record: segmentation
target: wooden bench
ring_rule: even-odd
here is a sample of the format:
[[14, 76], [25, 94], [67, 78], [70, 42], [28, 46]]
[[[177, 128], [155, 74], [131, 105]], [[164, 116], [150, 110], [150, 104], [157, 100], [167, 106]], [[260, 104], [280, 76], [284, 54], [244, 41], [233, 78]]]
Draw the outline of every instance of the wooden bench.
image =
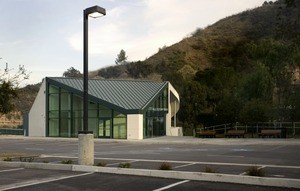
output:
[[244, 139], [245, 131], [246, 130], [228, 130], [225, 135], [225, 137], [239, 137], [237, 138], [243, 137]]
[[269, 137], [280, 138], [281, 136], [281, 130], [277, 130], [273, 129], [272, 130], [268, 129], [269, 130], [261, 130], [261, 131], [259, 134], [258, 132], [258, 136], [263, 138], [265, 137]]
[[207, 138], [215, 138], [216, 136], [216, 131], [212, 130], [206, 130], [202, 131], [196, 132], [196, 136], [198, 137]]
[[22, 162], [30, 162], [35, 161], [33, 160], [37, 157], [39, 157], [39, 155], [13, 155], [9, 156], [9, 155], [4, 157], [0, 157], [5, 159], [3, 160], [10, 161], [13, 159], [18, 159]]
[[21, 162], [30, 162], [34, 161], [35, 157], [39, 157], [36, 155], [29, 155], [27, 156], [20, 156], [19, 158]]

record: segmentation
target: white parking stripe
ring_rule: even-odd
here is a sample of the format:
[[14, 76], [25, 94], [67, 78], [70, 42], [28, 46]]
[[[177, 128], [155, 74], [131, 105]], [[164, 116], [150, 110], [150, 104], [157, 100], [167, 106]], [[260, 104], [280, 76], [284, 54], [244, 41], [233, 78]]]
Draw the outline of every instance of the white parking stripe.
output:
[[19, 170], [23, 170], [25, 168], [15, 168], [17, 169], [13, 169], [1, 170], [0, 173], [5, 172], [15, 171]]
[[47, 180], [38, 181], [29, 183], [26, 183], [22, 185], [13, 186], [6, 188], [0, 190], [3, 191], [14, 189], [21, 188], [23, 188], [24, 187], [36, 185], [46, 183], [52, 182], [56, 181], [61, 180], [72, 178], [84, 176], [89, 175], [95, 173], [93, 172], [88, 172], [90, 173], [86, 173], [77, 175], [68, 176], [59, 178], [51, 178]]
[[162, 191], [168, 189], [172, 187], [176, 187], [175, 186], [191, 181], [189, 180], [183, 180], [185, 181], [181, 181], [167, 186], [154, 190], [152, 191]]
[[286, 145], [282, 145], [280, 146], [274, 147], [270, 149], [264, 151], [268, 152], [272, 151], [286, 147]]
[[257, 169], [260, 169], [267, 168], [265, 167], [267, 166], [262, 166]]
[[[117, 162], [119, 163], [114, 163], [108, 164], [105, 166], [112, 166], [117, 165], [122, 163], [124, 162]], [[140, 162], [137, 160], [133, 160], [135, 161], [128, 161], [128, 163]]]
[[244, 156], [240, 156], [226, 155], [208, 155], [206, 156], [217, 157], [221, 157], [234, 158], [244, 158]]
[[112, 148], [121, 148], [128, 147], [132, 147], [141, 146], [137, 144], [138, 145], [124, 145], [116, 146], [112, 146]]
[[175, 169], [188, 166], [195, 165], [197, 163], [190, 163], [192, 164], [187, 164], [174, 167], [172, 168]]
[[42, 151], [46, 149], [41, 148], [25, 148], [25, 150], [31, 150], [38, 151]]
[[[268, 167], [266, 166], [262, 166], [256, 169], [259, 169], [257, 170], [262, 169]], [[248, 172], [244, 172], [240, 174], [238, 175], [246, 175], [247, 173]]]

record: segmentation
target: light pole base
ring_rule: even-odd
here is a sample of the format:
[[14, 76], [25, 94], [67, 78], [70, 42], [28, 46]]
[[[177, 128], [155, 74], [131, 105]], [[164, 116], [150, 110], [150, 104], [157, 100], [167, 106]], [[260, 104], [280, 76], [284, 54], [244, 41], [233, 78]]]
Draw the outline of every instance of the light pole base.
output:
[[94, 135], [92, 134], [78, 134], [78, 142], [79, 140], [78, 147], [78, 151], [79, 155], [78, 162], [79, 165], [86, 165], [90, 166], [94, 165]]

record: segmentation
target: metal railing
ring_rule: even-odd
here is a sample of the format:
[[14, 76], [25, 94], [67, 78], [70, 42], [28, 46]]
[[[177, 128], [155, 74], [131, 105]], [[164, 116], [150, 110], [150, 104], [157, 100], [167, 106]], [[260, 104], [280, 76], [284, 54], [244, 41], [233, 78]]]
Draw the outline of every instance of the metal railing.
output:
[[285, 135], [283, 136], [288, 137], [300, 137], [300, 122], [259, 122], [255, 123], [250, 123], [244, 124], [240, 123], [228, 124], [224, 124], [206, 127], [204, 127], [204, 130], [214, 130], [218, 133], [220, 134], [225, 133], [229, 130], [231, 129], [240, 130], [245, 130], [246, 135], [247, 134], [251, 134], [254, 138], [261, 130], [266, 129], [277, 129], [282, 130], [282, 131]]
[[24, 135], [24, 130], [22, 129], [8, 129], [0, 128], [0, 135]]

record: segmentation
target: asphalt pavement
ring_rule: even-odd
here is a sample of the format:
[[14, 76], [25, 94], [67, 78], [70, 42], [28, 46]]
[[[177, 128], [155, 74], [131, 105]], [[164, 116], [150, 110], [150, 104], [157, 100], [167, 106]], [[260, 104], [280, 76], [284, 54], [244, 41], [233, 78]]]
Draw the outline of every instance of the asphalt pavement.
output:
[[[190, 137], [161, 137], [137, 141], [95, 139], [95, 164], [101, 162], [106, 164], [106, 167], [113, 169], [118, 168], [120, 163], [130, 163], [130, 169], [151, 170], [157, 170], [162, 163], [167, 161], [171, 166], [173, 171], [197, 173], [204, 173], [208, 168], [219, 174], [224, 174], [230, 176], [243, 176], [249, 167], [256, 166], [264, 170], [266, 177], [273, 178], [280, 180], [300, 180], [300, 140], [296, 139], [201, 139]], [[62, 190], [74, 190], [74, 188], [87, 188], [90, 190], [97, 190], [101, 185], [101, 190], [154, 190], [163, 188], [168, 190], [167, 186], [177, 184], [169, 190], [195, 190], [200, 187], [204, 186], [205, 190], [245, 190], [249, 189], [268, 190], [295, 190], [295, 189], [246, 185], [200, 181], [171, 179], [152, 177], [139, 177], [127, 175], [119, 175], [103, 173], [67, 171], [59, 171], [36, 169], [32, 169], [13, 167], [0, 167], [0, 190], [6, 188], [20, 190], [28, 189], [33, 190], [47, 190], [48, 188]], [[40, 156], [33, 161], [39, 163], [61, 164], [62, 161], [69, 160], [77, 165], [78, 149], [78, 140], [66, 138], [37, 138], [2, 136], [0, 138], [0, 153], [12, 153], [35, 154]], [[43, 179], [36, 184], [25, 186], [26, 184], [35, 181], [34, 177], [42, 177], [44, 171], [51, 176]], [[13, 185], [18, 185], [18, 181], [22, 187], [13, 188]], [[61, 179], [55, 179], [52, 177], [68, 177]], [[18, 162], [18, 157], [12, 160]], [[16, 182], [11, 183], [9, 182], [16, 179]], [[41, 176], [35, 174], [40, 172]], [[26, 174], [26, 176], [19, 176], [22, 174]], [[284, 185], [284, 187], [289, 187], [289, 185]], [[8, 176], [2, 176], [3, 173]], [[117, 182], [113, 177], [117, 178]]]

